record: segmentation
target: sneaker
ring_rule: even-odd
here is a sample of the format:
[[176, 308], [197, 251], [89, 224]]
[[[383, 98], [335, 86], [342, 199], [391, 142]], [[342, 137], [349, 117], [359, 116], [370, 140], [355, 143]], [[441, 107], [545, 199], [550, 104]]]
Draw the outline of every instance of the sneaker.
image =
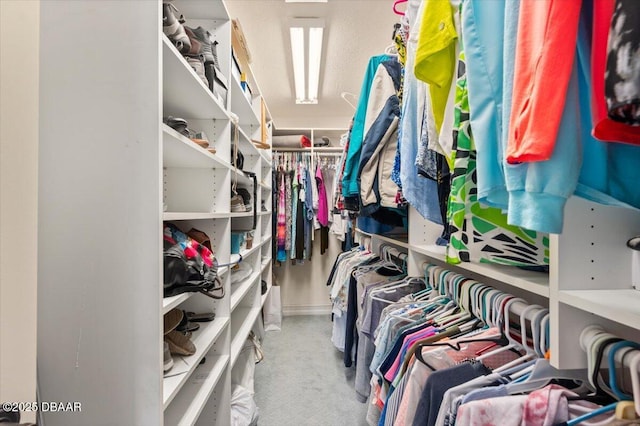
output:
[[232, 212], [246, 212], [245, 204], [243, 199], [240, 195], [236, 194], [231, 197], [230, 204], [231, 213]]
[[236, 190], [237, 194], [241, 196], [245, 207], [245, 211], [248, 212], [252, 211], [251, 195], [247, 189], [245, 188], [237, 188]]
[[169, 345], [167, 342], [164, 342], [163, 347], [163, 370], [165, 373], [171, 369], [173, 367], [174, 363], [173, 359], [170, 352]]
[[[174, 44], [181, 54], [187, 54], [191, 48], [191, 44], [189, 39], [182, 24], [185, 22], [184, 18], [172, 3], [164, 2], [163, 5], [163, 32]], [[176, 19], [176, 15], [180, 17]]]

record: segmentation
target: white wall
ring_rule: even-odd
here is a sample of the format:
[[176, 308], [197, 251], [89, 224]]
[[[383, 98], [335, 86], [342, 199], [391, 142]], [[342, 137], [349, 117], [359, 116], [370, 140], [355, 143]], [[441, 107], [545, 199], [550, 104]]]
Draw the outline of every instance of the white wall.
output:
[[[37, 203], [39, 76], [39, 35], [40, 1], [1, 0], [0, 5], [0, 242], [0, 401], [34, 401], [36, 396], [37, 289]], [[22, 420], [27, 421], [36, 421], [32, 413], [23, 413]]]
[[329, 235], [329, 248], [324, 255], [320, 255], [320, 234], [318, 230], [315, 235], [312, 260], [293, 266], [289, 260], [284, 265], [273, 267], [277, 282], [281, 287], [281, 298], [284, 315], [329, 314], [331, 310], [331, 306], [329, 298], [329, 291], [326, 282], [336, 257], [341, 251], [341, 242], [333, 235]]

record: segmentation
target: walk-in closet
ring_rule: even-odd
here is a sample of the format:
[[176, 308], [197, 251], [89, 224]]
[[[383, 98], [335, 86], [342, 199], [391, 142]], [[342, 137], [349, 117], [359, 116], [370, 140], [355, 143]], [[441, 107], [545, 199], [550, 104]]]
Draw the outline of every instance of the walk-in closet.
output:
[[559, 426], [640, 425], [640, 1], [626, 0], [0, 0], [0, 425], [43, 426]]

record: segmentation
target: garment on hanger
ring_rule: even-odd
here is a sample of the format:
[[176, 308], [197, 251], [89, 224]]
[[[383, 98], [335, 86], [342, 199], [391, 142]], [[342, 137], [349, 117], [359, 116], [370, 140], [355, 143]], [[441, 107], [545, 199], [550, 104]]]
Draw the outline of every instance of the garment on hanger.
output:
[[[424, 97], [419, 94], [426, 92], [425, 83], [417, 80], [413, 71], [419, 24], [422, 17], [421, 9], [425, 4], [419, 0], [410, 0], [403, 21], [403, 25], [408, 31], [406, 66], [404, 72], [403, 102], [399, 135], [401, 140], [399, 142], [401, 153], [401, 158], [409, 159], [418, 157], [418, 144], [423, 130], [422, 119], [424, 117], [425, 105]], [[421, 216], [437, 224], [443, 224], [437, 196], [437, 185], [435, 181], [421, 179], [416, 172], [416, 168], [412, 161], [401, 161], [400, 168], [400, 177], [402, 185], [403, 195], [407, 202], [416, 209]]]
[[456, 123], [457, 141], [454, 172], [451, 182], [451, 191], [448, 208], [450, 239], [447, 249], [447, 261], [451, 263], [468, 262], [489, 262], [519, 266], [547, 265], [549, 261], [548, 256], [548, 235], [526, 230], [507, 224], [507, 215], [500, 209], [482, 205], [478, 200], [477, 193], [476, 173], [477, 155], [474, 136], [469, 121], [467, 81], [466, 79], [464, 50], [460, 55], [459, 76], [457, 82]]

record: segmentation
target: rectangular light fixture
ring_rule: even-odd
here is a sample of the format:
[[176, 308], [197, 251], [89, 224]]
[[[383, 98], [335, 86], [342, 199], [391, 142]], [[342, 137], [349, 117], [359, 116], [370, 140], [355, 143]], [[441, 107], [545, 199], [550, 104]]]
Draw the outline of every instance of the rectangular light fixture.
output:
[[317, 104], [318, 100], [320, 73], [324, 27], [324, 21], [316, 18], [297, 18], [292, 21], [290, 25], [291, 50], [294, 76], [294, 84], [297, 104]]
[[329, 1], [327, 0], [285, 0], [285, 3], [326, 3]]
[[296, 98], [296, 102], [302, 102], [306, 99], [305, 88], [305, 65], [304, 32], [304, 27], [291, 27], [290, 30], [291, 46], [293, 66]]
[[323, 33], [323, 27], [311, 27], [309, 30], [309, 72], [308, 95], [308, 100], [317, 103], [320, 73], [320, 69], [322, 53]]

